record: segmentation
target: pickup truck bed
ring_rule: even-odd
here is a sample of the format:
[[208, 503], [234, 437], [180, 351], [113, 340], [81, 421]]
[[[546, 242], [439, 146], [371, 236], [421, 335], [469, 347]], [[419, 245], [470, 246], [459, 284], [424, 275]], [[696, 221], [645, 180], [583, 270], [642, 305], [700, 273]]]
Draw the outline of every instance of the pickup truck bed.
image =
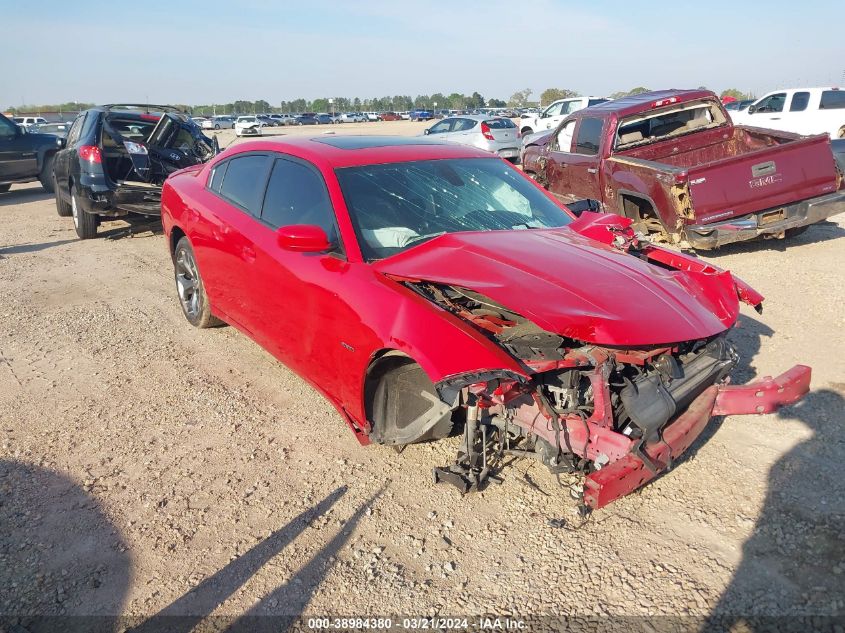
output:
[[[670, 241], [704, 249], [716, 248], [724, 244], [759, 237], [784, 237], [788, 231], [814, 223], [845, 210], [845, 192], [838, 191], [843, 181], [826, 135], [804, 137], [789, 133], [733, 126], [715, 96], [705, 91], [667, 91], [631, 100], [622, 99], [579, 111], [561, 123], [561, 127], [524, 149], [524, 168], [566, 203], [584, 199], [596, 201], [601, 209], [630, 217], [642, 232], [656, 233]], [[601, 129], [597, 144], [586, 145], [580, 135], [587, 119], [593, 131]], [[595, 146], [594, 156], [584, 150]], [[657, 129], [673, 129], [663, 135]], [[567, 135], [561, 130], [569, 123]]]

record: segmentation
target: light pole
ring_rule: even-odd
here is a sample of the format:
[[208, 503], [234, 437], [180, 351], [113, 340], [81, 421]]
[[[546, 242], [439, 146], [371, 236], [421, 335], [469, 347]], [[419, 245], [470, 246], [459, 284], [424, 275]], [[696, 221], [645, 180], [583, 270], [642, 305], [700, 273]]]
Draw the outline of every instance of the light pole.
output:
[[328, 102], [330, 106], [330, 110], [332, 118], [334, 118], [334, 108], [333, 103], [334, 105], [334, 99], [329, 97]]
[[434, 111], [432, 112], [432, 116], [435, 117], [436, 117], [437, 109], [436, 111], [437, 105], [438, 105], [436, 101], [434, 103], [433, 101]]

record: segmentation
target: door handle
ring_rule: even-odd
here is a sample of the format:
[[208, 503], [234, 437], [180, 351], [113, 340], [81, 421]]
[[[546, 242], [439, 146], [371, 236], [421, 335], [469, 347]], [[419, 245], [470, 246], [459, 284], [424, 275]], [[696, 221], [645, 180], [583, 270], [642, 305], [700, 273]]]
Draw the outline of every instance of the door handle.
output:
[[771, 120], [779, 120], [782, 118], [780, 117], [771, 117], [770, 121]]
[[587, 171], [590, 174], [596, 174], [597, 172], [597, 168], [588, 168]]

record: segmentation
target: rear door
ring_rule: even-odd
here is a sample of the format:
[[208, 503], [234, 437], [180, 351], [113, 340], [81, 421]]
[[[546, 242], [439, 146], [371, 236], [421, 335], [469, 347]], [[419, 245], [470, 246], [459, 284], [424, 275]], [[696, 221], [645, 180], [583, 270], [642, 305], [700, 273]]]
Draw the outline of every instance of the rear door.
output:
[[264, 191], [272, 162], [268, 153], [242, 153], [216, 165], [201, 196], [198, 207], [206, 210], [201, 214], [195, 214], [191, 238], [211, 303], [236, 325], [253, 335], [261, 315], [256, 299], [251, 295], [253, 267], [256, 259], [255, 245], [252, 240], [261, 210]]

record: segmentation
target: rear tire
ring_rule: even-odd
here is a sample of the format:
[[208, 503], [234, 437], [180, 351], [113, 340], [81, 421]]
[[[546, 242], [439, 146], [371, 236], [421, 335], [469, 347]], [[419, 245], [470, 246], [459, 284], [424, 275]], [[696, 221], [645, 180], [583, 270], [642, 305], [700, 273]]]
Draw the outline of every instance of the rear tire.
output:
[[51, 154], [45, 157], [39, 177], [39, 180], [42, 186], [47, 193], [54, 193], [53, 178], [53, 167], [55, 158], [55, 154]]
[[200, 275], [191, 243], [187, 237], [182, 237], [177, 243], [174, 253], [174, 273], [177, 289], [177, 294], [184, 316], [192, 325], [198, 328], [206, 328], [218, 326], [224, 323], [212, 315], [209, 301]]
[[74, 227], [79, 238], [82, 239], [90, 239], [96, 236], [98, 220], [97, 216], [88, 213], [81, 209], [78, 203], [76, 193], [72, 186], [70, 189], [72, 215], [74, 222]]
[[72, 217], [72, 208], [71, 204], [63, 200], [59, 189], [56, 177], [54, 173], [52, 178], [55, 198], [56, 200], [57, 214], [61, 217]]

